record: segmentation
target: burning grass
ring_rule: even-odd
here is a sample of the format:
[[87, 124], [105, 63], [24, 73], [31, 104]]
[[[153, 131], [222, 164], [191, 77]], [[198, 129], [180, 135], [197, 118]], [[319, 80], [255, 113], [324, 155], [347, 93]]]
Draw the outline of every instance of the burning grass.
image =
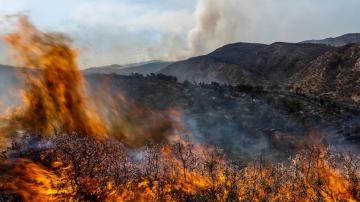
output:
[[19, 74], [28, 86], [23, 91], [24, 98], [22, 106], [12, 110], [12, 114], [5, 117], [7, 121], [2, 134], [12, 137], [11, 145], [2, 155], [0, 170], [0, 200], [7, 201], [341, 201], [360, 201], [360, 156], [333, 152], [317, 143], [307, 143], [299, 150], [297, 155], [284, 162], [267, 162], [260, 159], [252, 162], [232, 162], [220, 151], [199, 144], [191, 140], [190, 134], [180, 123], [179, 112], [172, 110], [165, 112], [156, 112], [150, 109], [141, 108], [129, 103], [122, 97], [111, 100], [109, 109], [104, 109], [95, 104], [88, 102], [84, 91], [82, 77], [76, 65], [76, 52], [71, 48], [69, 39], [61, 35], [52, 33], [44, 33], [38, 30], [29, 23], [26, 17], [20, 16], [19, 30], [4, 37], [12, 49], [19, 65], [33, 68], [37, 71], [26, 71]]

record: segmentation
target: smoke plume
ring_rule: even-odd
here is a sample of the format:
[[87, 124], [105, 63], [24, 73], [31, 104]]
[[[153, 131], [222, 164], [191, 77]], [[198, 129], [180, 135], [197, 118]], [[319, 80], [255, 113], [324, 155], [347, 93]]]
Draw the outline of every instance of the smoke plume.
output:
[[234, 40], [237, 27], [234, 20], [235, 18], [234, 12], [231, 10], [234, 8], [236, 1], [230, 0], [200, 0], [196, 10], [196, 24], [194, 28], [189, 32], [188, 39], [189, 46], [193, 55], [202, 54], [217, 45], [219, 45], [222, 43], [226, 43]]
[[179, 34], [167, 33], [162, 36], [158, 43], [151, 47], [146, 49], [147, 52], [150, 59], [177, 60], [198, 55], [205, 54], [225, 44], [233, 42], [239, 37], [238, 35], [239, 27], [244, 27], [246, 24], [246, 18], [239, 12], [240, 0], [199, 0], [198, 4], [194, 13], [195, 19], [195, 24], [193, 28], [189, 30], [186, 37], [181, 38]]

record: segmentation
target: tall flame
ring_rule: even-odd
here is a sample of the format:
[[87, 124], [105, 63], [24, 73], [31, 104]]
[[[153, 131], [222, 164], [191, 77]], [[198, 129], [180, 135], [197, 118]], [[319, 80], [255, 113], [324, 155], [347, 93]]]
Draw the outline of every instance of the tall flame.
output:
[[24, 93], [25, 108], [20, 110], [13, 119], [12, 122], [16, 122], [21, 129], [25, 129], [30, 132], [45, 135], [61, 132], [76, 132], [98, 136], [104, 134], [104, 130], [94, 114], [90, 114], [90, 111], [86, 109], [86, 104], [83, 92], [84, 92], [83, 79], [76, 63], [77, 53], [71, 46], [71, 41], [63, 35], [56, 33], [49, 33], [41, 32], [31, 24], [26, 16], [19, 16], [19, 22], [16, 31], [5, 36], [5, 40], [12, 49], [12, 53], [18, 64], [17, 65], [34, 69], [31, 71], [23, 71], [19, 74], [25, 79], [26, 89]]

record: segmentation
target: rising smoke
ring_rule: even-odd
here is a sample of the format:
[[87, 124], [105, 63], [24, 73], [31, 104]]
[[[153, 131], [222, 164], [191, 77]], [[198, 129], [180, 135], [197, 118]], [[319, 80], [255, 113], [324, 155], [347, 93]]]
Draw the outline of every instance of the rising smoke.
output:
[[204, 53], [215, 46], [233, 41], [235, 38], [235, 34], [237, 30], [235, 14], [234, 8], [236, 7], [237, 0], [200, 0], [196, 10], [196, 24], [194, 28], [189, 32], [188, 37], [188, 41], [191, 52], [196, 55]]
[[222, 45], [233, 42], [239, 37], [239, 27], [244, 27], [247, 20], [238, 9], [241, 2], [238, 0], [199, 0], [196, 9], [194, 13], [195, 23], [194, 27], [188, 32], [186, 38], [181, 38], [180, 34], [176, 33], [167, 33], [163, 35], [158, 43], [151, 47], [146, 49], [148, 56], [152, 59], [175, 60], [183, 59], [187, 57], [204, 54]]

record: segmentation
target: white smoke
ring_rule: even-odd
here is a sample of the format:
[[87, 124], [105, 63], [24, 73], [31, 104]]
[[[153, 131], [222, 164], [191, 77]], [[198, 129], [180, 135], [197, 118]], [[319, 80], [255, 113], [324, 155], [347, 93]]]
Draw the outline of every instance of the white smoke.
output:
[[186, 46], [186, 42], [179, 34], [175, 33], [167, 33], [162, 35], [161, 39], [154, 45], [150, 46], [145, 49], [147, 57], [146, 60], [154, 60], [159, 59], [169, 61], [173, 61], [185, 58], [190, 56], [190, 53], [188, 47]]
[[180, 36], [180, 34], [174, 33], [167, 33], [162, 36], [158, 43], [146, 49], [149, 59], [176, 60], [198, 55], [205, 54], [222, 45], [233, 42], [239, 37], [239, 28], [244, 26], [246, 23], [246, 19], [239, 10], [241, 0], [199, 0], [196, 9], [194, 13], [195, 23], [194, 27], [188, 32], [186, 38]]
[[194, 28], [188, 33], [188, 38], [189, 47], [193, 55], [203, 54], [213, 48], [220, 45], [234, 41], [238, 27], [236, 21], [242, 20], [236, 11], [238, 0], [200, 0], [197, 7], [196, 12], [196, 24]]

